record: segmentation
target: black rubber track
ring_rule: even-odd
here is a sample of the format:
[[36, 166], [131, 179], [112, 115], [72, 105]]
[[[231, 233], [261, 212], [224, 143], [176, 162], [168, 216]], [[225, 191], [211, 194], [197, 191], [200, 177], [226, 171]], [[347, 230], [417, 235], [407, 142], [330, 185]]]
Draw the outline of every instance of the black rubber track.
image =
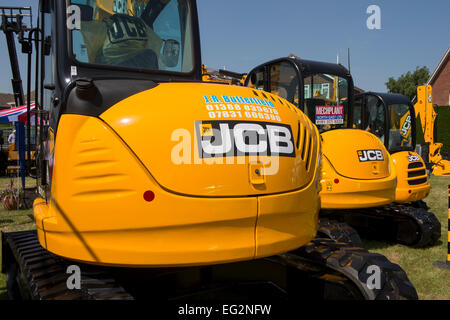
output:
[[37, 300], [129, 300], [133, 298], [107, 274], [100, 272], [89, 266], [84, 265], [81, 269], [81, 290], [69, 290], [67, 287], [67, 281], [70, 274], [66, 273], [67, 267], [72, 264], [77, 264], [76, 262], [72, 263], [50, 253], [40, 246], [37, 236], [36, 231], [27, 231], [23, 232], [8, 233], [6, 239], [14, 257], [18, 263], [8, 265], [7, 278], [8, 295], [12, 298], [17, 298]]
[[346, 223], [331, 219], [321, 217], [319, 220], [319, 226], [317, 234], [317, 238], [327, 238], [332, 240], [336, 242], [340, 242], [352, 244], [353, 247], [362, 247], [362, 242], [356, 230], [350, 226]]
[[[366, 300], [418, 300], [417, 292], [402, 268], [396, 264], [391, 263], [386, 257], [380, 254], [370, 252], [362, 248], [355, 248], [347, 244], [337, 243], [329, 239], [315, 239], [305, 246], [295, 251], [295, 254], [323, 265], [334, 270], [339, 274], [344, 275], [357, 286]], [[370, 288], [369, 285], [375, 285], [373, 278], [368, 280], [374, 273], [375, 267], [379, 267], [380, 277], [379, 288]]]
[[435, 245], [441, 235], [441, 224], [434, 214], [422, 208], [418, 208], [412, 205], [391, 204], [386, 206], [373, 208], [348, 210], [328, 210], [321, 213], [321, 220], [325, 217], [329, 219], [345, 222], [357, 231], [361, 238], [374, 239], [384, 241], [390, 241], [412, 247], [419, 248]]
[[[305, 246], [292, 252], [273, 257], [284, 264], [288, 264], [294, 272], [305, 271], [307, 275], [318, 278], [325, 284], [325, 288], [330, 288], [322, 298], [327, 299], [342, 299], [340, 292], [333, 289], [340, 287], [342, 292], [350, 299], [366, 299], [370, 300], [387, 299], [391, 300], [412, 299], [417, 299], [417, 293], [404, 272], [399, 266], [390, 262], [382, 255], [369, 252], [362, 248], [357, 248], [345, 243], [337, 243], [329, 239], [315, 239]], [[25, 299], [48, 300], [128, 300], [133, 298], [124, 288], [117, 283], [114, 276], [103, 269], [97, 269], [93, 266], [81, 265], [81, 290], [69, 290], [66, 285], [69, 275], [65, 273], [69, 264], [77, 264], [61, 258], [50, 253], [40, 246], [35, 231], [7, 233], [4, 239], [11, 249], [8, 268], [8, 284], [9, 294], [15, 297], [20, 296]], [[368, 269], [377, 267], [380, 273], [379, 288], [371, 288], [367, 285], [373, 272]], [[319, 288], [303, 288], [304, 282], [300, 282], [302, 291]]]
[[421, 208], [426, 210], [430, 209], [425, 201], [421, 200], [417, 200], [419, 201], [415, 201], [408, 204], [404, 204], [402, 205], [414, 207], [417, 208]]
[[[420, 248], [434, 245], [439, 239], [441, 235], [441, 225], [439, 221], [436, 216], [432, 212], [428, 212], [426, 209], [406, 206], [402, 205], [391, 205], [387, 207], [394, 215], [398, 214], [408, 218], [415, 222], [418, 227], [417, 238], [411, 243], [401, 243], [403, 244], [411, 246], [411, 247]], [[401, 233], [399, 236], [402, 237]]]

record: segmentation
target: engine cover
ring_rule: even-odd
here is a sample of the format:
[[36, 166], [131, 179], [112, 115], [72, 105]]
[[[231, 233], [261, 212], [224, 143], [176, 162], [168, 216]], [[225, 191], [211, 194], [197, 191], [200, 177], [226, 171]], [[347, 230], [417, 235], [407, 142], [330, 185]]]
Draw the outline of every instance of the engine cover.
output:
[[132, 96], [116, 104], [100, 116], [121, 138], [131, 149], [163, 188], [179, 194], [198, 196], [243, 196], [269, 194], [291, 191], [301, 188], [309, 183], [313, 177], [313, 167], [317, 160], [318, 144], [316, 130], [301, 112], [276, 96], [242, 87], [204, 83], [163, 83], [154, 88]]

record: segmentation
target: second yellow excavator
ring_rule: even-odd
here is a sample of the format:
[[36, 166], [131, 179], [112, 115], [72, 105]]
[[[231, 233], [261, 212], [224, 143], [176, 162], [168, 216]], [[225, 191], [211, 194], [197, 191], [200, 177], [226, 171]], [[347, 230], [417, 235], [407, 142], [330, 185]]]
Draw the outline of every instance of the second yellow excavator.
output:
[[[354, 108], [353, 81], [349, 72], [342, 65], [300, 59], [294, 56], [267, 62], [255, 68], [248, 74], [245, 85], [257, 89], [268, 91], [286, 99], [302, 110], [319, 129], [323, 146], [323, 159], [321, 183], [321, 225], [326, 228], [329, 237], [333, 238], [333, 234], [330, 230], [329, 223], [345, 222], [357, 229], [359, 233], [367, 236], [381, 238], [416, 247], [423, 247], [434, 243], [440, 236], [440, 224], [434, 215], [421, 208], [406, 206], [387, 206], [395, 202], [398, 173], [393, 159], [384, 145], [377, 136], [367, 131], [353, 128]], [[299, 142], [306, 138], [307, 134], [299, 132]], [[386, 120], [383, 112], [382, 121]]]
[[428, 196], [430, 189], [427, 172], [425, 164], [420, 155], [415, 152], [416, 144], [416, 131], [415, 112], [414, 107], [409, 99], [405, 95], [389, 93], [366, 92], [355, 96], [353, 127], [370, 131], [375, 135], [384, 143], [392, 158], [397, 170], [397, 184], [395, 198], [395, 202], [400, 203], [406, 203], [416, 207], [428, 208], [423, 199]]

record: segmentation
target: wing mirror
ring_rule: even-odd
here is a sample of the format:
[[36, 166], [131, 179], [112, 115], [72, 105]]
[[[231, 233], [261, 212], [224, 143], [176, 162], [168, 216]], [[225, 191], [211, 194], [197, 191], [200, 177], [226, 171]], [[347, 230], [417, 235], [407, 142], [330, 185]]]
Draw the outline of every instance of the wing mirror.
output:
[[163, 47], [162, 58], [163, 63], [168, 67], [173, 67], [177, 66], [179, 58], [180, 50], [180, 44], [177, 40], [169, 39], [164, 41]]

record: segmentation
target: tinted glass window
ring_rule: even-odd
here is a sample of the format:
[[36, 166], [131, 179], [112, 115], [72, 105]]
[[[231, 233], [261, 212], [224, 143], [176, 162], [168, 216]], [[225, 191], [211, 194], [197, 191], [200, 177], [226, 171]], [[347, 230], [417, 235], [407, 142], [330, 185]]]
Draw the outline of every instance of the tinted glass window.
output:
[[370, 132], [379, 137], [382, 142], [385, 143], [385, 111], [384, 106], [381, 100], [374, 96], [366, 96], [366, 128], [363, 128]]
[[281, 63], [276, 63], [270, 66], [270, 92], [276, 94], [299, 107], [298, 91], [299, 93], [299, 82], [298, 76], [295, 69], [291, 63], [285, 62], [279, 62]]
[[332, 129], [343, 128], [347, 128], [348, 110], [349, 85], [347, 79], [328, 74], [316, 73], [308, 76], [304, 78], [304, 90], [303, 109], [308, 116], [317, 126], [320, 132]]
[[407, 149], [412, 148], [413, 139], [412, 138], [412, 120], [409, 106], [402, 104], [393, 104], [389, 106], [390, 128], [389, 139], [389, 150]]
[[80, 12], [81, 22], [78, 26], [75, 20], [69, 20], [68, 25], [72, 35], [73, 54], [78, 61], [86, 63], [154, 70], [162, 70], [182, 72], [191, 72], [193, 64], [190, 13], [186, 0], [72, 0], [70, 13]]
[[260, 90], [264, 90], [264, 69], [262, 68], [259, 69], [249, 75], [249, 79], [248, 84], [249, 87], [254, 88]]
[[353, 116], [353, 121], [352, 128], [359, 129], [363, 128], [362, 127], [362, 113], [363, 97], [359, 97], [354, 99]]

